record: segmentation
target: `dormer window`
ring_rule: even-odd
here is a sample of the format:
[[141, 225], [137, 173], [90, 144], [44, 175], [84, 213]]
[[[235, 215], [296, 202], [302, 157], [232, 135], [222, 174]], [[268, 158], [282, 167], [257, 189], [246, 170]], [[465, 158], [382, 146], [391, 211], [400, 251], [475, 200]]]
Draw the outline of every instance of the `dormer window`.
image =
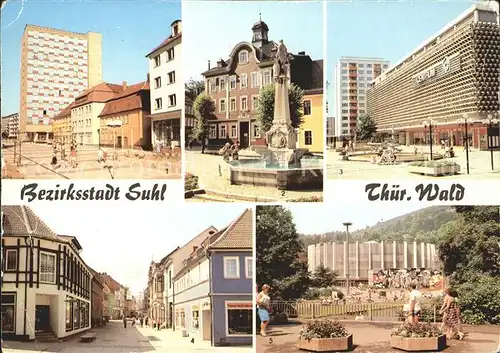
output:
[[239, 63], [244, 64], [248, 62], [248, 51], [246, 50], [242, 50], [239, 54]]
[[178, 25], [174, 25], [176, 26], [173, 26], [173, 35], [176, 36], [177, 36], [179, 32], [178, 31]]

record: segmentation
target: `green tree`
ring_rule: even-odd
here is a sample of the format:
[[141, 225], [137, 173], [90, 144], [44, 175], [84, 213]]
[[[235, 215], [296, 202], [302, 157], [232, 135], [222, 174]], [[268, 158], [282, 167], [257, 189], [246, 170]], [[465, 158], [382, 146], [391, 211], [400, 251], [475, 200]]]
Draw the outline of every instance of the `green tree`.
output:
[[456, 285], [471, 281], [481, 275], [500, 277], [500, 231], [499, 206], [459, 206], [455, 208], [458, 215], [455, 221], [448, 222], [439, 231], [438, 253], [444, 267], [445, 274], [449, 276], [452, 283]]
[[307, 263], [299, 260], [299, 255], [302, 250], [302, 244], [297, 233], [291, 212], [287, 209], [281, 206], [257, 206], [256, 219], [256, 254], [257, 282], [259, 285], [268, 284], [273, 288], [272, 296], [287, 300], [301, 297], [306, 291], [310, 284], [309, 273], [307, 267]]
[[[257, 114], [257, 119], [259, 123], [262, 134], [270, 130], [274, 116], [274, 109], [275, 89], [274, 85], [268, 85], [261, 89], [259, 97], [259, 106]], [[303, 101], [304, 91], [299, 87], [293, 84], [289, 85], [289, 100], [291, 124], [295, 129], [303, 123]]]
[[197, 96], [204, 92], [205, 84], [203, 80], [199, 80], [189, 79], [185, 84], [185, 92], [186, 96], [193, 100], [195, 100]]
[[360, 115], [358, 125], [356, 131], [357, 139], [367, 141], [365, 140], [370, 140], [374, 135], [377, 129], [377, 127], [374, 120], [373, 119], [370, 115]]
[[312, 276], [312, 283], [314, 287], [321, 288], [327, 288], [334, 285], [338, 276], [336, 272], [327, 267], [322, 264], [320, 264], [315, 270]]
[[202, 154], [205, 150], [205, 141], [208, 136], [209, 132], [209, 120], [214, 118], [215, 108], [215, 104], [213, 100], [208, 94], [202, 93], [196, 97], [193, 106], [194, 115], [196, 120], [195, 125], [193, 132], [193, 137], [201, 141], [202, 145]]

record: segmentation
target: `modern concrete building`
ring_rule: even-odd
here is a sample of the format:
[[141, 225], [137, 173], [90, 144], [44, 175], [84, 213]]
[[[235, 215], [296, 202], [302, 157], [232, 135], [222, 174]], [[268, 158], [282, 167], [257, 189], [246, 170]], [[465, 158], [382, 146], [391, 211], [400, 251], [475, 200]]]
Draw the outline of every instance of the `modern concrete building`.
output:
[[436, 255], [436, 247], [434, 244], [411, 242], [400, 242], [392, 241], [390, 242], [367, 242], [363, 243], [359, 242], [345, 243], [321, 243], [308, 246], [308, 259], [307, 257], [309, 271], [314, 272], [317, 267], [321, 264], [333, 270], [337, 271], [340, 279], [345, 279], [347, 274], [349, 274], [349, 278], [356, 281], [365, 282], [370, 279], [374, 270], [389, 269], [425, 268], [432, 269], [439, 268]]
[[[475, 4], [405, 57], [382, 75], [375, 79], [367, 94], [368, 113], [374, 118], [379, 131], [391, 134], [402, 144], [429, 144], [432, 125], [432, 142], [439, 144], [444, 140], [451, 145], [464, 145], [468, 138], [471, 145], [477, 148], [487, 149], [487, 126], [494, 116], [498, 118], [499, 104], [500, 33], [498, 23], [498, 11], [484, 4]], [[467, 124], [469, 137], [464, 135]]]
[[[265, 22], [259, 21], [252, 26], [252, 42], [242, 41], [234, 46], [227, 60], [220, 59], [214, 67], [208, 62], [208, 70], [202, 73], [205, 80], [205, 91], [214, 101], [216, 106], [215, 119], [211, 120], [208, 141], [208, 147], [220, 147], [230, 140], [234, 143], [238, 142], [241, 148], [265, 143], [256, 120], [259, 102], [259, 94], [262, 87], [274, 84], [272, 70], [277, 47], [277, 43], [268, 39], [269, 28]], [[313, 60], [304, 51], [293, 55], [291, 62], [289, 75], [290, 81], [305, 90], [323, 88], [317, 86], [315, 70], [322, 69], [322, 60]], [[190, 55], [198, 55], [197, 52]]]
[[1, 131], [2, 137], [4, 137], [13, 138], [17, 136], [19, 131], [19, 115], [18, 113], [14, 113], [6, 116], [1, 117]]
[[31, 25], [26, 25], [21, 41], [21, 68], [20, 117], [20, 131], [26, 139], [33, 141], [44, 141], [52, 139], [52, 118], [73, 101], [80, 94], [89, 87], [92, 87], [102, 82], [102, 34], [90, 32], [85, 34], [71, 32]]
[[206, 238], [200, 247], [193, 248], [192, 253], [184, 261], [182, 270], [174, 278], [174, 291], [175, 325], [184, 335], [210, 341], [214, 346], [225, 345], [251, 345], [253, 333], [253, 310], [252, 293], [253, 263], [252, 259], [253, 215], [252, 210], [248, 209], [243, 213], [226, 228]]
[[373, 79], [379, 76], [383, 71], [388, 69], [389, 62], [380, 58], [358, 57], [341, 57], [336, 66], [335, 73], [335, 115], [336, 119], [335, 124], [335, 133], [337, 137], [343, 137], [349, 139], [354, 137], [359, 117], [367, 113], [367, 106], [366, 93]]
[[335, 142], [335, 117], [331, 116], [329, 117], [327, 117], [326, 126], [326, 140], [327, 146], [333, 145]]
[[82, 248], [75, 237], [57, 235], [26, 206], [1, 206], [2, 231], [2, 255], [3, 265], [1, 289], [2, 329], [2, 339], [34, 340], [38, 337], [63, 338], [89, 329], [91, 325], [91, 314], [92, 272], [80, 256]]
[[161, 44], [145, 56], [149, 59], [149, 84], [151, 88], [150, 102], [151, 110], [151, 140], [153, 147], [161, 140], [165, 146], [172, 147], [180, 147], [181, 141], [181, 116], [184, 105], [184, 82], [182, 76], [182, 21], [176, 20], [171, 25], [171, 35], [161, 43]]

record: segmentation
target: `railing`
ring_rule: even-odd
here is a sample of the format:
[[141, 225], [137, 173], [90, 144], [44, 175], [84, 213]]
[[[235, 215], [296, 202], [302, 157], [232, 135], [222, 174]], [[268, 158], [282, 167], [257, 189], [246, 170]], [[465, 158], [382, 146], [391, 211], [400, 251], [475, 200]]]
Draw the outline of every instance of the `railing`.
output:
[[[312, 319], [328, 317], [347, 320], [352, 319], [371, 321], [404, 321], [405, 317], [403, 311], [404, 302], [375, 303], [344, 303], [341, 301], [326, 304], [319, 301], [274, 301], [271, 302], [272, 312], [275, 315], [282, 313], [286, 314], [290, 318]], [[421, 303], [421, 312], [420, 321], [431, 322], [437, 322], [441, 320], [441, 316], [436, 305], [431, 303]]]

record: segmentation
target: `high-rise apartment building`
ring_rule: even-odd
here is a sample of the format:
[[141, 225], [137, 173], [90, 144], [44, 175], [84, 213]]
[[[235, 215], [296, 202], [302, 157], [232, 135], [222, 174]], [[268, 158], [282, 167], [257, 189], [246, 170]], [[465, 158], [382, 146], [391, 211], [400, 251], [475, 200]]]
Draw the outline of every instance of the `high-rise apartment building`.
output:
[[49, 140], [52, 136], [51, 119], [73, 101], [80, 94], [88, 88], [96, 85], [102, 82], [102, 36], [98, 33], [90, 32], [86, 34], [76, 33], [31, 25], [27, 25], [21, 40], [21, 83], [20, 106], [20, 131], [28, 140], [37, 141]]
[[355, 133], [359, 117], [367, 113], [366, 102], [366, 92], [372, 81], [389, 67], [389, 62], [379, 58], [357, 57], [341, 57], [336, 67], [335, 80], [335, 105], [336, 109], [335, 114], [335, 132], [336, 136], [352, 137]]

